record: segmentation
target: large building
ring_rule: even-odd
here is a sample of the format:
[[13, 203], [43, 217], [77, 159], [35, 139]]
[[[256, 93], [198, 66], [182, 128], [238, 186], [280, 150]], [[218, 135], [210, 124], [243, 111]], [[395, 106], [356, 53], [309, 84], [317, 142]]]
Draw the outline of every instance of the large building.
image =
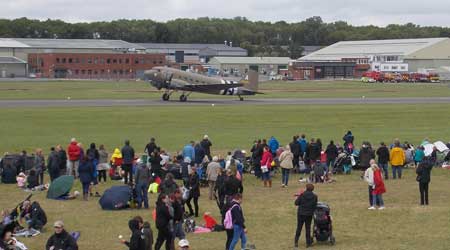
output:
[[291, 60], [289, 57], [214, 57], [209, 61], [208, 65], [213, 68], [223, 72], [240, 76], [248, 72], [249, 68], [253, 66], [257, 66], [261, 74], [274, 75], [278, 75], [283, 70], [287, 70], [289, 64]]
[[[31, 73], [41, 77], [52, 78], [136, 78], [142, 77], [144, 71], [155, 66], [159, 66], [166, 65], [166, 59], [164, 54], [152, 54], [146, 53], [144, 48], [138, 45], [119, 40], [77, 39], [41, 39], [19, 38], [0, 38], [0, 57], [7, 58], [0, 61], [0, 77], [24, 77]], [[18, 64], [22, 63], [22, 67], [25, 61], [25, 73], [19, 70]], [[6, 68], [7, 61], [16, 63], [13, 71], [11, 63]]]
[[450, 38], [423, 38], [419, 39], [376, 40], [362, 41], [342, 41], [314, 52], [301, 58], [291, 64], [290, 70], [291, 74], [297, 79], [341, 78], [356, 77], [360, 77], [364, 72], [369, 70], [387, 72], [415, 72], [427, 69], [433, 69], [445, 66], [450, 66]]
[[247, 50], [239, 47], [234, 47], [224, 44], [188, 44], [166, 43], [138, 43], [139, 46], [144, 47], [147, 53], [161, 53], [166, 55], [166, 60], [170, 63], [176, 63], [180, 65], [182, 69], [187, 69], [189, 66], [208, 63], [211, 58], [216, 57], [243, 57], [247, 56]]

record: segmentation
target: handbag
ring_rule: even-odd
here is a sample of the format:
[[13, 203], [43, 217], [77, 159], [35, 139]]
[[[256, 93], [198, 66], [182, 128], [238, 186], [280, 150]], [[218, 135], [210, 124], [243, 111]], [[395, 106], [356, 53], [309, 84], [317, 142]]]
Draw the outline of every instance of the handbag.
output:
[[266, 166], [268, 165], [264, 165], [260, 167], [262, 168], [261, 169], [262, 173], [265, 173], [269, 171], [268, 167]]

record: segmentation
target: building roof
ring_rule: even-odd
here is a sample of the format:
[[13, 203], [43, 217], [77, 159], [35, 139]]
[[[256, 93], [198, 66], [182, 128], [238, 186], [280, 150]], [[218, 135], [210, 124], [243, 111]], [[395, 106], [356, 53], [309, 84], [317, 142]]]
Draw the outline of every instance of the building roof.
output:
[[[9, 38], [0, 40], [0, 47], [6, 47], [19, 48], [23, 47], [36, 48], [42, 48], [65, 49], [138, 49], [143, 50], [144, 48], [138, 45], [130, 43], [120, 40], [111, 40], [89, 39], [46, 39], [24, 38]], [[5, 45], [7, 46], [2, 46], [2, 44]]]
[[250, 64], [260, 65], [264, 64], [269, 65], [287, 65], [292, 60], [288, 57], [215, 57], [211, 60], [214, 60], [221, 64], [247, 64], [252, 65]]
[[385, 40], [350, 41], [341, 41], [300, 58], [299, 61], [339, 61], [343, 58], [364, 58], [375, 55], [393, 55], [406, 56], [420, 50], [431, 46], [450, 38], [422, 38], [420, 39], [407, 39]]
[[29, 46], [14, 39], [10, 38], [0, 38], [0, 48], [24, 48], [29, 47]]
[[145, 48], [146, 49], [153, 49], [164, 50], [162, 49], [171, 50], [201, 50], [209, 48], [210, 49], [222, 51], [246, 51], [245, 49], [238, 47], [231, 47], [224, 44], [195, 44], [175, 43], [136, 43], [139, 45]]
[[16, 57], [10, 56], [0, 56], [0, 64], [25, 64], [28, 63]]

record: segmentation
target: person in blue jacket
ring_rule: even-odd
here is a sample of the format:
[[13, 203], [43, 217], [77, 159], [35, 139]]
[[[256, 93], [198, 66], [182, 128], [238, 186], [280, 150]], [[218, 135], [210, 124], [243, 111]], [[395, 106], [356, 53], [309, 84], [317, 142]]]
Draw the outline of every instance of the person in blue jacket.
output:
[[279, 143], [274, 136], [272, 136], [269, 141], [269, 143], [268, 141], [269, 147], [273, 156], [275, 156], [277, 151], [279, 147]]
[[194, 148], [195, 142], [193, 141], [191, 141], [190, 144], [188, 144], [183, 148], [182, 155], [185, 160], [187, 157], [191, 159], [191, 162], [195, 162], [195, 152]]
[[82, 185], [83, 193], [83, 200], [87, 201], [88, 199], [89, 189], [91, 181], [92, 182], [94, 174], [94, 169], [93, 162], [88, 160], [88, 157], [85, 155], [83, 159], [81, 161], [78, 170], [79, 178]]
[[304, 158], [307, 148], [307, 143], [308, 145], [305, 134], [302, 134], [299, 140], [298, 141], [299, 145], [300, 143], [300, 155], [302, 159]]

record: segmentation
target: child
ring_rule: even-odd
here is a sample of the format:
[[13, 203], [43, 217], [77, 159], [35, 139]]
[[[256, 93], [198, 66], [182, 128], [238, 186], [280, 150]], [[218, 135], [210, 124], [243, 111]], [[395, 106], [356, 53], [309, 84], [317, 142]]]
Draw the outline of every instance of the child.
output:
[[16, 178], [17, 184], [19, 188], [23, 188], [23, 190], [26, 186], [27, 176], [22, 172], [20, 172], [18, 176]]

